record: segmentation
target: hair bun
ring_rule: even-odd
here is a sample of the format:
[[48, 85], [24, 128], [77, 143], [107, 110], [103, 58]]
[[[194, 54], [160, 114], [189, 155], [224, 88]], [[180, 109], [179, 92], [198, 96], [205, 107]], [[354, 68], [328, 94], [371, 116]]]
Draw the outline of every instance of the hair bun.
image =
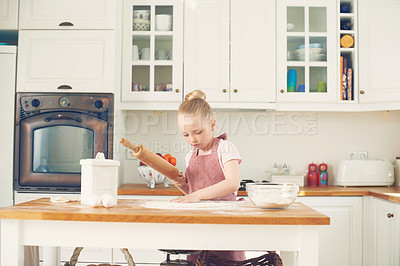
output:
[[195, 99], [199, 99], [206, 100], [206, 96], [204, 92], [200, 90], [195, 90], [191, 92], [190, 92], [186, 95], [184, 100], [187, 101], [193, 100]]

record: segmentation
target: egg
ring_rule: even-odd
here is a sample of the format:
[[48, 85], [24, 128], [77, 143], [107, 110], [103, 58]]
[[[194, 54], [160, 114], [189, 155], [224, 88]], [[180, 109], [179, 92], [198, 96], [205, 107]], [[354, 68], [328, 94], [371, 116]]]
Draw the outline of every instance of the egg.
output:
[[97, 195], [93, 194], [95, 195], [91, 195], [88, 199], [86, 204], [93, 207], [97, 207], [100, 206], [101, 202], [101, 198]]
[[109, 208], [115, 206], [117, 202], [115, 198], [112, 195], [108, 194], [103, 194], [101, 197], [101, 204], [105, 207]]

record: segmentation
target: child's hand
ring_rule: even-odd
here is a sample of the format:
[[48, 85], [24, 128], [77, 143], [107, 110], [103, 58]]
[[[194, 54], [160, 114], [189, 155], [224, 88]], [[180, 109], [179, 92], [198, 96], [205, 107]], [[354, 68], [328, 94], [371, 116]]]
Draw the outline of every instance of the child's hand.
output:
[[187, 181], [185, 177], [184, 177], [182, 172], [180, 172], [179, 176], [173, 179], [172, 180], [173, 184], [178, 187], [182, 187], [187, 184]]
[[196, 193], [192, 193], [187, 195], [179, 197], [179, 198], [172, 199], [171, 202], [182, 203], [188, 203], [199, 202], [200, 200], [197, 196], [197, 194]]

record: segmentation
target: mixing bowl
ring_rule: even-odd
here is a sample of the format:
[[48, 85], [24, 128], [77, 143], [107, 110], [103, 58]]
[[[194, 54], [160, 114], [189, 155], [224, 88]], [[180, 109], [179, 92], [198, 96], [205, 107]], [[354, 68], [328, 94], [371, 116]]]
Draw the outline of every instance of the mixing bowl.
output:
[[246, 183], [246, 189], [247, 193], [251, 201], [258, 207], [265, 209], [280, 209], [289, 207], [295, 200], [297, 196], [299, 191], [299, 187], [297, 184], [287, 183]]
[[166, 177], [155, 170], [148, 166], [138, 166], [138, 170], [140, 175], [145, 182], [146, 182], [148, 187], [153, 188], [154, 188], [156, 184], [161, 184], [162, 182], [167, 189], [170, 186], [167, 184], [168, 180]]

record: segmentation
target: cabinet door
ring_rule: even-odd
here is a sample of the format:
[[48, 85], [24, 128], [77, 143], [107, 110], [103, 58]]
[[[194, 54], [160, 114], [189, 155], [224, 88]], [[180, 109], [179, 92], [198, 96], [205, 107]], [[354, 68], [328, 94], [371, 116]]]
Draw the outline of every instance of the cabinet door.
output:
[[116, 7], [116, 0], [56, 0], [20, 0], [20, 29], [115, 29]]
[[123, 61], [122, 78], [123, 78], [122, 97], [122, 102], [138, 102], [151, 103], [155, 104], [153, 109], [160, 109], [160, 103], [178, 103], [182, 101], [183, 51], [183, 0], [159, 0], [153, 1], [145, 0], [139, 1], [124, 1]]
[[378, 266], [382, 265], [389, 266], [394, 266], [395, 253], [399, 253], [395, 248], [395, 219], [393, 216], [395, 208], [394, 203], [393, 203], [378, 199], [373, 199], [372, 218], [372, 223], [373, 225], [372, 230], [373, 236], [372, 240], [373, 246], [372, 266]]
[[185, 94], [196, 89], [201, 89], [206, 93], [208, 102], [228, 102], [229, 100], [229, 4], [229, 0], [185, 0], [184, 44], [185, 48], [184, 53], [185, 62], [184, 67], [184, 86]]
[[18, 27], [18, 1], [16, 0], [0, 0], [0, 29], [5, 29], [10, 30], [19, 28]]
[[298, 200], [303, 203], [330, 217], [330, 226], [320, 226], [319, 265], [324, 266], [334, 266], [339, 265], [358, 266], [362, 266], [362, 212], [363, 208], [362, 197], [299, 197]]
[[277, 97], [278, 102], [316, 102], [320, 103], [325, 102], [337, 102], [337, 95], [338, 91], [337, 82], [337, 30], [336, 26], [337, 8], [336, 0], [320, 1], [313, 1], [281, 0], [277, 2], [277, 86], [278, 90]]
[[110, 30], [94, 31], [43, 31], [39, 30], [35, 31], [31, 31], [21, 30], [19, 34], [18, 58], [17, 71], [17, 92], [36, 92], [114, 92], [114, 56], [114, 48], [115, 42], [114, 31]]
[[275, 1], [267, 0], [240, 0], [231, 2], [231, 79], [230, 102], [274, 102], [276, 93], [275, 84]]
[[364, 0], [358, 1], [359, 7], [359, 62], [359, 69], [360, 73], [359, 78], [360, 103], [371, 103], [400, 102], [400, 97], [399, 69], [400, 55], [399, 51], [400, 36], [399, 23], [400, 1], [394, 0]]

